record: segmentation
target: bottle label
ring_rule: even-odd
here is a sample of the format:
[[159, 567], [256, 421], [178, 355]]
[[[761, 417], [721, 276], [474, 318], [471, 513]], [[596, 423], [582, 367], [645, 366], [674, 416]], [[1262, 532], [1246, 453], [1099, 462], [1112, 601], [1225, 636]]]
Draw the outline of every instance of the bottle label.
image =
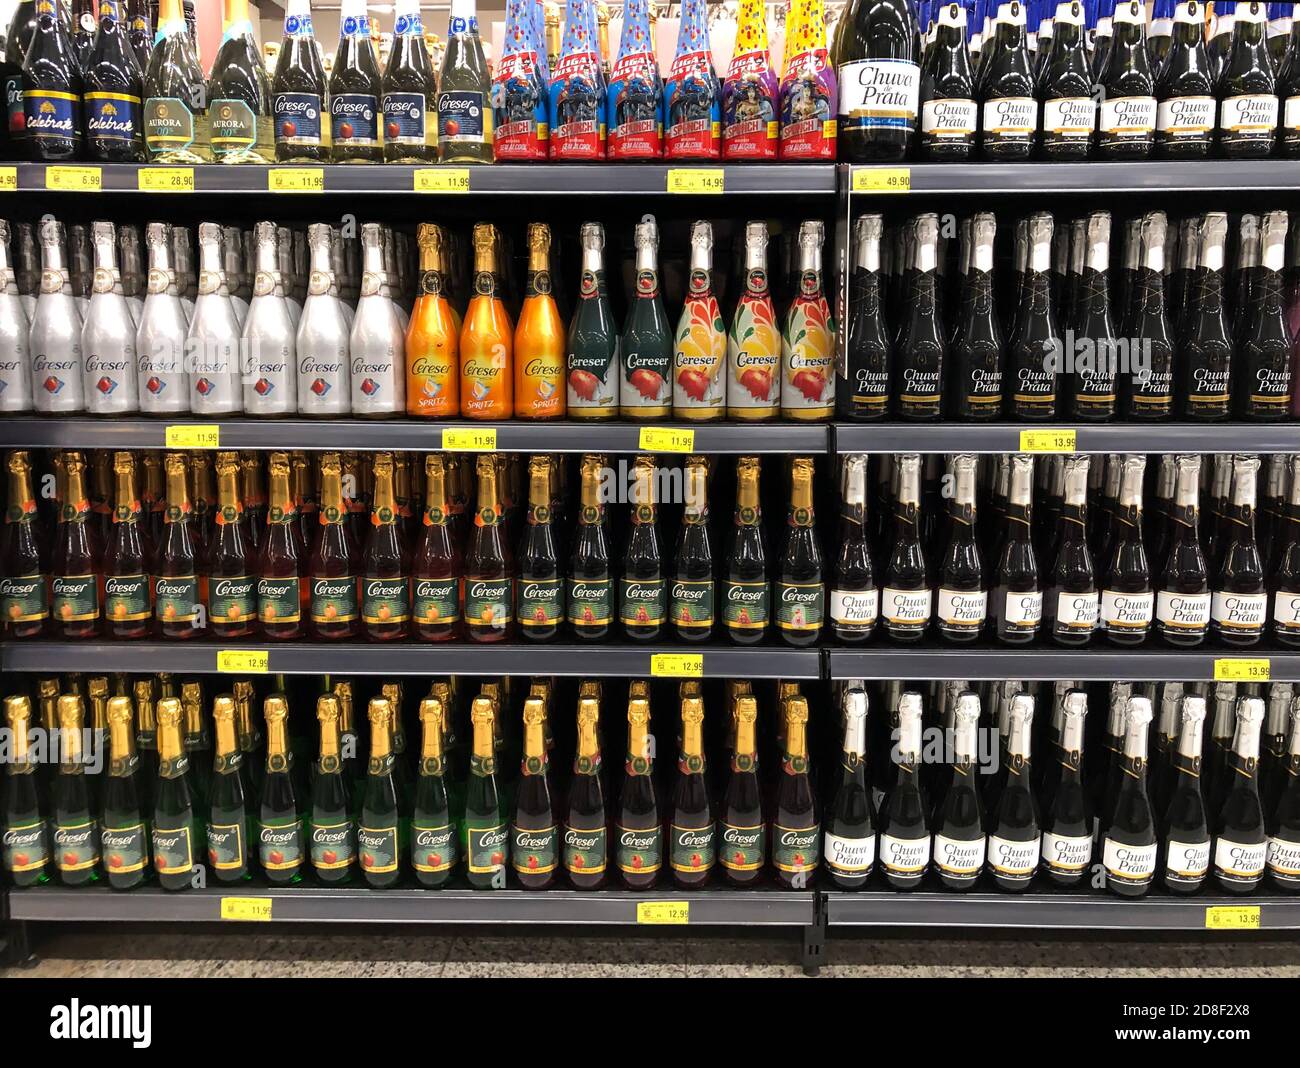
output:
[[1205, 630], [1211, 618], [1211, 593], [1181, 593], [1170, 591], [1159, 591], [1156, 600], [1156, 618], [1163, 627], [1170, 630], [1192, 632]]
[[1037, 101], [1032, 97], [1004, 97], [985, 101], [983, 106], [982, 125], [983, 133], [1000, 141], [1029, 141], [1037, 131], [1038, 115]]
[[1057, 596], [1055, 628], [1058, 632], [1075, 633], [1083, 633], [1090, 632], [1096, 628], [1099, 612], [1099, 595], [1096, 591], [1089, 593], [1076, 593], [1061, 591]]
[[87, 137], [117, 141], [130, 142], [140, 138], [140, 97], [112, 92], [88, 91], [84, 93], [86, 132]]
[[[678, 53], [674, 58], [665, 82], [665, 112], [667, 116], [665, 153], [668, 159], [719, 158], [721, 146], [721, 114], [719, 86], [711, 71], [711, 57], [705, 49]], [[691, 37], [691, 44], [705, 44], [697, 37]]]
[[1266, 863], [1268, 843], [1248, 844], [1236, 843], [1224, 838], [1219, 838], [1215, 840], [1214, 863], [1215, 871], [1222, 877], [1252, 879], [1262, 876]]
[[310, 613], [312, 621], [318, 623], [340, 623], [355, 620], [358, 616], [358, 579], [352, 575], [311, 579], [311, 592]]
[[1157, 107], [1154, 97], [1144, 96], [1105, 98], [1101, 104], [1099, 128], [1101, 132], [1112, 140], [1140, 139], [1150, 137], [1155, 126]]
[[459, 618], [459, 579], [453, 577], [432, 579], [414, 579], [414, 593], [413, 619], [418, 624], [448, 624], [456, 622]]
[[512, 620], [512, 579], [467, 579], [465, 586], [465, 618], [468, 623], [482, 626], [503, 627]]
[[1217, 99], [1211, 96], [1174, 97], [1159, 103], [1157, 113], [1157, 130], [1171, 139], [1187, 139], [1204, 138], [1212, 132], [1215, 126], [1217, 109]]
[[39, 140], [59, 140], [77, 137], [78, 129], [76, 114], [79, 109], [78, 97], [74, 94], [42, 89], [24, 89], [25, 136]]
[[482, 92], [464, 91], [444, 92], [438, 95], [439, 142], [446, 143], [482, 144], [491, 138], [485, 136], [485, 101]]
[[1285, 102], [1283, 116], [1283, 126], [1289, 130], [1300, 130], [1300, 96], [1291, 96]]
[[946, 874], [961, 876], [976, 876], [983, 869], [986, 858], [986, 840], [984, 836], [971, 840], [958, 840], [937, 833], [933, 834], [933, 860], [937, 869]]
[[148, 863], [147, 840], [147, 831], [143, 822], [123, 827], [103, 828], [101, 834], [101, 848], [106, 874], [127, 874], [143, 870]]
[[428, 103], [424, 94], [402, 92], [385, 94], [382, 103], [384, 122], [384, 143], [389, 144], [398, 144], [422, 147], [427, 145], [426, 119]]
[[143, 126], [146, 147], [153, 156], [189, 148], [196, 139], [194, 116], [185, 101], [179, 98], [156, 97], [145, 100], [143, 116]]
[[1200, 880], [1205, 876], [1209, 868], [1211, 845], [1209, 841], [1198, 843], [1186, 843], [1170, 840], [1167, 844], [1165, 870], [1166, 877], [1176, 880]]
[[435, 873], [450, 870], [457, 860], [455, 829], [452, 824], [427, 825], [414, 820], [411, 825], [411, 853], [412, 865], [417, 872]]
[[1267, 843], [1266, 865], [1273, 874], [1290, 877], [1300, 877], [1300, 842], [1289, 841], [1278, 837], [1271, 837]]
[[748, 582], [728, 580], [724, 586], [724, 622], [729, 629], [744, 630], [761, 630], [767, 626], [769, 614], [768, 605], [768, 584], [764, 582]]
[[24, 108], [23, 83], [21, 72], [11, 75], [5, 79], [5, 100], [7, 115], [7, 126], [11, 139], [20, 141], [25, 137], [26, 121]]
[[481, 874], [493, 873], [503, 868], [508, 858], [509, 846], [509, 830], [505, 824], [497, 824], [492, 826], [467, 828], [467, 868], [470, 873]]
[[298, 577], [291, 576], [282, 578], [261, 578], [258, 582], [258, 616], [264, 624], [297, 623], [301, 617], [300, 586]]
[[621, 827], [617, 827], [618, 839], [616, 862], [620, 870], [632, 874], [646, 874], [656, 872], [661, 868], [663, 856], [662, 828], [657, 824], [650, 828], [634, 829]]
[[542, 874], [554, 871], [558, 865], [558, 828], [554, 825], [541, 829], [523, 829], [516, 827], [512, 828], [511, 847], [511, 864], [517, 872], [529, 874]]
[[607, 864], [607, 833], [604, 827], [594, 829], [566, 827], [564, 834], [563, 863], [567, 871], [577, 874], [598, 874], [605, 871]]
[[362, 615], [366, 624], [392, 624], [404, 622], [410, 617], [410, 580], [408, 576], [374, 578], [366, 577], [362, 579]]
[[680, 625], [691, 626], [711, 626], [714, 621], [714, 582], [710, 580], [673, 580], [670, 597], [670, 612], [672, 620]]
[[724, 406], [726, 384], [723, 373], [726, 364], [728, 340], [717, 299], [707, 290], [708, 277], [705, 272], [692, 270], [690, 282], [691, 292], [683, 309], [675, 341], [673, 364], [673, 407], [679, 414], [689, 411], [693, 417], [701, 417], [705, 412], [720, 415]]
[[41, 575], [0, 578], [0, 609], [6, 622], [12, 624], [45, 620], [49, 615], [49, 589], [45, 577]]
[[929, 623], [932, 609], [932, 591], [928, 589], [918, 590], [901, 590], [885, 587], [881, 595], [881, 615], [886, 623], [896, 626], [923, 628]]
[[1155, 871], [1157, 845], [1153, 843], [1149, 845], [1132, 845], [1118, 842], [1107, 836], [1103, 844], [1103, 864], [1108, 877], [1122, 883], [1143, 884], [1150, 881]]
[[670, 865], [674, 870], [686, 873], [708, 871], [716, 861], [715, 825], [711, 823], [707, 826], [700, 828], [687, 828], [671, 825]]
[[719, 860], [723, 867], [735, 871], [756, 871], [762, 867], [766, 857], [766, 829], [764, 825], [741, 827], [723, 822], [720, 826]]
[[322, 125], [323, 103], [320, 95], [294, 92], [276, 94], [273, 105], [277, 143], [299, 146], [320, 146], [322, 142]]
[[396, 872], [399, 863], [398, 830], [395, 824], [390, 826], [378, 828], [357, 827], [357, 845], [363, 871], [367, 873], [384, 874]]
[[1038, 836], [1028, 841], [1009, 840], [996, 836], [990, 836], [988, 840], [988, 862], [991, 870], [1003, 877], [1018, 880], [1029, 880], [1037, 870], [1040, 852], [1040, 840]]
[[608, 625], [612, 616], [612, 584], [610, 579], [592, 580], [575, 578], [568, 581], [567, 602], [567, 612], [569, 620], [576, 626], [591, 626]]
[[219, 158], [250, 150], [257, 142], [257, 117], [248, 104], [241, 100], [221, 99], [212, 101], [208, 113], [213, 154]]
[[916, 126], [919, 98], [920, 68], [915, 62], [905, 59], [854, 60], [839, 66], [838, 90], [840, 130], [890, 129], [908, 131]]
[[[560, 578], [534, 580], [520, 577], [518, 588], [518, 617], [522, 627], [552, 627], [564, 622], [564, 580]], [[467, 616], [469, 611], [467, 600]]]
[[1271, 137], [1278, 125], [1278, 101], [1276, 95], [1252, 94], [1225, 97], [1220, 103], [1220, 131], [1238, 136], [1261, 137]]
[[835, 872], [847, 875], [864, 875], [870, 872], [875, 862], [876, 846], [876, 838], [874, 834], [861, 838], [852, 838], [836, 835], [828, 831], [823, 837], [823, 849], [826, 865]]
[[971, 630], [979, 630], [984, 624], [987, 611], [987, 593], [983, 591], [967, 591], [953, 590], [941, 587], [938, 592], [937, 617], [940, 624], [950, 629]]
[[1096, 103], [1092, 97], [1047, 99], [1043, 103], [1043, 131], [1056, 140], [1087, 140], [1094, 131], [1097, 119]]
[[373, 148], [379, 145], [378, 127], [379, 101], [375, 96], [364, 94], [337, 94], [330, 99], [333, 143], [335, 148]]
[[798, 411], [807, 419], [818, 413], [829, 414], [834, 403], [836, 324], [822, 290], [821, 275], [814, 271], [805, 271], [799, 281], [800, 291], [790, 308], [782, 335], [782, 370], [781, 407], [784, 412]]
[[290, 822], [270, 824], [259, 823], [259, 859], [265, 870], [278, 872], [296, 870], [303, 862], [303, 835], [301, 821], [295, 820]]
[[744, 410], [744, 415], [775, 414], [779, 406], [781, 379], [781, 333], [768, 292], [768, 284], [764, 271], [750, 271], [752, 284], [754, 275], [758, 276], [759, 295], [755, 296], [747, 292], [739, 300], [727, 341], [727, 405], [729, 409]]
[[47, 837], [48, 830], [45, 820], [26, 824], [6, 824], [3, 834], [3, 854], [5, 869], [14, 874], [37, 871], [43, 868], [48, 860]]
[[194, 864], [192, 826], [187, 825], [177, 828], [160, 828], [155, 825], [152, 829], [152, 850], [155, 868], [160, 875], [187, 875], [193, 870]]
[[786, 828], [774, 823], [773, 828], [772, 859], [774, 866], [779, 870], [791, 873], [814, 871], [820, 860], [820, 835], [818, 827], [798, 828]]
[[1094, 841], [1091, 835], [1081, 836], [1066, 836], [1044, 831], [1041, 837], [1041, 857], [1044, 864], [1053, 871], [1069, 873], [1076, 873], [1084, 871], [1091, 861]]
[[213, 623], [234, 624], [257, 621], [257, 580], [249, 576], [227, 577], [211, 576], [209, 580], [209, 621]]
[[1101, 625], [1109, 630], [1140, 633], [1149, 629], [1152, 621], [1155, 597], [1152, 592], [1134, 593], [1103, 590], [1101, 596]]
[[921, 118], [921, 132], [934, 140], [963, 140], [971, 138], [976, 131], [978, 107], [972, 99], [941, 98], [927, 101], [922, 105]]
[[132, 575], [126, 576], [106, 575], [104, 579], [105, 593], [105, 620], [110, 623], [146, 620], [151, 617], [149, 578], [144, 575]]
[[666, 587], [663, 579], [642, 580], [624, 577], [620, 592], [620, 617], [623, 624], [631, 626], [653, 626], [662, 624], [665, 618], [666, 606]]
[[155, 576], [153, 595], [156, 617], [162, 624], [196, 623], [200, 606], [199, 585], [197, 576]]
[[836, 119], [837, 93], [834, 75], [826, 49], [822, 47], [815, 47], [811, 50], [795, 53], [784, 60], [785, 71], [780, 90], [781, 109], [780, 142], [782, 159], [835, 161], [836, 155], [838, 124]]
[[610, 75], [607, 96], [610, 106], [610, 124], [608, 132], [608, 154], [610, 159], [658, 159], [663, 155], [662, 92], [659, 83], [657, 59], [651, 51], [648, 36], [628, 51], [621, 50]]
[[243, 869], [246, 864], [244, 840], [245, 829], [243, 823], [221, 824], [213, 824], [209, 823], [207, 827], [207, 853], [210, 866], [219, 871], [237, 871]]
[[94, 575], [81, 576], [53, 576], [51, 584], [51, 618], [57, 622], [89, 621], [98, 619], [99, 613], [97, 581]]
[[882, 833], [880, 837], [880, 863], [888, 872], [906, 875], [921, 875], [929, 864], [931, 857], [931, 837], [905, 839]]
[[1264, 628], [1268, 599], [1266, 594], [1246, 594], [1215, 591], [1212, 596], [1211, 617], [1218, 628], [1239, 633], [1259, 632]]
[[879, 603], [879, 590], [874, 588], [869, 590], [855, 591], [832, 590], [830, 596], [830, 619], [836, 626], [869, 628], [875, 624], [878, 615]]

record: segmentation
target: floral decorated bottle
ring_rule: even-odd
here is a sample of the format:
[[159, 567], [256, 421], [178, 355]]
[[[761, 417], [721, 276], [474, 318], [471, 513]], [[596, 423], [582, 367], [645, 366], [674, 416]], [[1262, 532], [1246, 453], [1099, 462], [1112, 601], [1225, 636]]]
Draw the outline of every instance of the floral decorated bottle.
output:
[[735, 48], [721, 92], [723, 127], [722, 155], [727, 160], [776, 160], [778, 153], [779, 140], [778, 105], [778, 82], [770, 62], [764, 0], [740, 0]]
[[675, 418], [702, 421], [720, 420], [724, 417], [726, 384], [724, 378], [727, 350], [727, 332], [711, 281], [713, 236], [711, 222], [698, 220], [692, 227], [690, 268], [687, 297], [678, 324], [674, 357], [673, 414]]
[[618, 56], [612, 70], [607, 92], [608, 132], [608, 154], [610, 159], [621, 160], [656, 159], [663, 155], [664, 91], [650, 25], [647, 0], [626, 0], [623, 12], [623, 25]]
[[494, 114], [494, 143], [496, 160], [507, 162], [544, 160], [548, 157], [549, 121], [549, 90], [542, 76], [533, 27], [532, 0], [508, 0], [502, 52], [491, 90], [491, 101]]
[[721, 154], [721, 90], [713, 66], [708, 32], [706, 0], [684, 0], [676, 53], [665, 87], [666, 155], [669, 159], [719, 159]]
[[831, 416], [834, 406], [835, 379], [834, 368], [836, 326], [824, 290], [822, 278], [822, 248], [825, 227], [819, 219], [801, 223], [798, 240], [799, 258], [799, 291], [788, 311], [783, 336], [781, 410], [783, 418], [806, 421], [824, 420]]
[[784, 68], [780, 89], [780, 154], [782, 159], [835, 161], [837, 148], [837, 78], [828, 55], [823, 0], [793, 0], [791, 18], [786, 27]]
[[565, 35], [560, 55], [550, 79], [550, 103], [553, 122], [550, 139], [550, 158], [554, 160], [581, 161], [604, 159], [606, 154], [606, 104], [605, 83], [598, 52], [594, 0], [567, 0]]
[[745, 290], [738, 301], [728, 339], [728, 360], [726, 390], [728, 418], [752, 421], [775, 419], [779, 413], [781, 388], [781, 335], [769, 288], [767, 268], [768, 227], [764, 221], [748, 222], [745, 229]]

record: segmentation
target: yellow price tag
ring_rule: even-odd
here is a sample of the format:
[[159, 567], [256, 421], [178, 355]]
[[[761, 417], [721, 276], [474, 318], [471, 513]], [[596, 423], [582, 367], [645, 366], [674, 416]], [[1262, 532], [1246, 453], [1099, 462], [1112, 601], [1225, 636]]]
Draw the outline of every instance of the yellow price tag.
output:
[[442, 431], [442, 450], [447, 451], [494, 451], [497, 447], [497, 428], [483, 428], [463, 429], [449, 428]]
[[18, 189], [17, 171], [17, 167], [0, 167], [0, 191], [13, 191]]
[[219, 650], [217, 654], [217, 671], [223, 673], [266, 674], [269, 670], [269, 650]]
[[667, 193], [672, 194], [723, 194], [725, 185], [725, 171], [721, 168], [672, 168], [667, 171]]
[[689, 902], [681, 901], [650, 901], [637, 903], [637, 924], [674, 925], [684, 925], [689, 923]]
[[221, 901], [220, 914], [222, 920], [268, 922], [272, 920], [273, 898], [239, 897], [223, 897]]
[[101, 167], [76, 166], [48, 166], [45, 173], [47, 189], [61, 191], [102, 191], [102, 171]]
[[692, 453], [695, 447], [695, 431], [691, 429], [673, 429], [642, 427], [639, 433], [639, 448], [643, 451], [659, 453]]
[[274, 193], [320, 193], [325, 191], [324, 169], [320, 168], [300, 167], [298, 168], [273, 168], [268, 171], [268, 191]]
[[1020, 435], [1020, 452], [1028, 452], [1059, 453], [1074, 452], [1077, 446], [1077, 430], [1052, 429], [1050, 430], [1021, 430]]
[[910, 168], [870, 167], [854, 169], [852, 177], [852, 192], [887, 193], [911, 193], [911, 179]]
[[692, 654], [651, 654], [651, 675], [655, 677], [684, 678], [698, 678], [703, 676], [704, 658], [702, 653]]
[[1253, 682], [1265, 682], [1270, 680], [1271, 664], [1269, 658], [1216, 658], [1214, 666], [1214, 681]]
[[1212, 906], [1206, 908], [1205, 925], [1206, 929], [1235, 930], [1259, 929], [1261, 925], [1261, 906]]
[[190, 193], [195, 191], [195, 176], [193, 168], [183, 167], [142, 167], [138, 173], [138, 189], [143, 192], [178, 193]]
[[414, 171], [414, 190], [418, 193], [470, 193], [470, 172], [468, 168], [420, 168]]
[[169, 449], [215, 449], [220, 447], [220, 425], [170, 425], [165, 428], [165, 447]]

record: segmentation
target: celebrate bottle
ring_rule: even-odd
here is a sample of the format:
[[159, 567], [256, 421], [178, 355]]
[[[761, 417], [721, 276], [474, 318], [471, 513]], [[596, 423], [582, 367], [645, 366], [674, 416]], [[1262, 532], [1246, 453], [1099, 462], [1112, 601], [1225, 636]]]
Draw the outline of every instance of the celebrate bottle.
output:
[[569, 418], [576, 420], [608, 420], [618, 416], [622, 371], [619, 334], [614, 322], [606, 287], [604, 264], [604, 229], [601, 223], [582, 223], [580, 234], [582, 257], [579, 297], [567, 335], [567, 410]]
[[[765, 5], [759, 0], [743, 0], [737, 18], [735, 49], [721, 91], [722, 131], [722, 157], [729, 160], [776, 160], [779, 148], [779, 87], [769, 56]], [[786, 40], [791, 40], [788, 27]]]
[[474, 699], [471, 709], [472, 741], [463, 830], [465, 845], [466, 879], [475, 889], [504, 888], [504, 877], [509, 856], [509, 829], [502, 815], [501, 802], [496, 775], [497, 771], [493, 700], [482, 696]]
[[374, 889], [393, 886], [400, 879], [401, 858], [406, 846], [407, 831], [395, 769], [393, 726], [395, 712], [389, 698], [375, 698], [369, 703], [368, 716], [371, 726], [371, 742], [362, 809], [357, 829], [357, 844], [362, 872], [368, 885]]
[[675, 885], [683, 888], [698, 887], [706, 882], [716, 860], [715, 826], [706, 778], [706, 768], [702, 739], [704, 712], [702, 698], [687, 696], [681, 702], [681, 748], [669, 822], [669, 861]]
[[251, 20], [248, 0], [223, 0], [223, 37], [211, 69], [206, 96], [213, 158], [218, 162], [236, 164], [267, 164], [275, 161], [274, 115], [270, 76], [262, 59]]
[[663, 839], [662, 824], [654, 780], [654, 752], [649, 736], [650, 709], [648, 700], [633, 697], [628, 704], [628, 745], [616, 824], [615, 860], [623, 883], [630, 889], [644, 889], [655, 885], [663, 860]]
[[331, 132], [327, 106], [327, 80], [320, 47], [315, 37], [310, 0], [291, 0], [285, 6], [283, 38], [272, 82], [276, 161], [282, 163], [319, 163], [329, 161]]
[[40, 289], [31, 323], [30, 342], [33, 398], [36, 413], [59, 414], [83, 411], [86, 406], [83, 380], [82, 335], [82, 318], [72, 294], [71, 279], [67, 266], [64, 224], [48, 217], [41, 224], [41, 264]]
[[1084, 784], [1082, 764], [1087, 697], [1083, 691], [1069, 690], [1064, 697], [1059, 739], [1044, 756], [1059, 763], [1059, 768], [1048, 772], [1054, 776], [1054, 789], [1043, 788], [1044, 809], [1042, 818], [1041, 869], [1050, 882], [1063, 887], [1077, 887], [1088, 873], [1093, 851], [1094, 822], [1090, 798]]
[[466, 312], [459, 339], [461, 416], [481, 420], [507, 419], [512, 411], [513, 370], [513, 327], [502, 297], [502, 287], [499, 231], [491, 224], [480, 223], [474, 226], [474, 295]]
[[664, 89], [665, 125], [665, 154], [669, 160], [700, 159], [720, 159], [722, 114], [720, 103], [721, 88], [713, 67], [705, 0], [685, 0], [682, 6], [676, 52]]
[[554, 460], [548, 456], [532, 456], [529, 461], [528, 515], [518, 554], [519, 573], [517, 614], [522, 635], [529, 640], [542, 641], [555, 639], [565, 618], [564, 578], [560, 570], [551, 500], [551, 488]]
[[1127, 455], [1122, 458], [1122, 478], [1118, 500], [1112, 511], [1109, 530], [1110, 558], [1101, 580], [1099, 625], [1111, 643], [1118, 645], [1137, 645], [1145, 641], [1152, 624], [1155, 600], [1143, 536], [1142, 487], [1147, 458], [1140, 455]]
[[664, 89], [657, 59], [648, 0], [626, 0], [623, 10], [623, 24], [618, 56], [613, 66], [607, 87], [608, 137], [608, 158], [616, 160], [659, 159], [663, 153], [664, 121]]
[[836, 325], [823, 287], [822, 258], [824, 227], [820, 219], [801, 222], [798, 233], [798, 292], [788, 310], [782, 334], [781, 384], [780, 393], [782, 418], [800, 421], [818, 421], [830, 418], [835, 406]]
[[728, 417], [751, 421], [774, 419], [778, 415], [781, 387], [781, 350], [780, 333], [768, 286], [767, 257], [768, 232], [766, 222], [747, 222], [745, 230], [745, 290], [737, 305], [728, 339], [726, 390]]
[[24, 116], [23, 134], [31, 159], [38, 162], [57, 163], [75, 161], [81, 157], [83, 142], [82, 94], [83, 88], [81, 65], [77, 58], [73, 42], [60, 10], [60, 0], [37, 0], [35, 26], [30, 36], [22, 71], [22, 89]]
[[318, 513], [319, 528], [315, 535], [310, 564], [310, 634], [316, 640], [332, 641], [355, 638], [359, 632], [358, 571], [360, 554], [344, 511], [341, 484], [341, 466], [338, 452], [322, 453], [320, 464], [321, 495]]
[[1046, 623], [1054, 641], [1062, 645], [1087, 645], [1098, 625], [1099, 597], [1092, 556], [1088, 546], [1087, 497], [1089, 456], [1072, 456], [1065, 459], [1065, 489], [1055, 560], [1048, 581], [1045, 597]]
[[727, 881], [734, 885], [750, 885], [758, 878], [766, 861], [767, 845], [758, 774], [758, 754], [755, 736], [757, 705], [754, 696], [740, 696], [734, 706], [735, 735], [729, 776], [724, 794], [719, 803], [717, 837], [717, 855]]
[[838, 108], [842, 160], [851, 163], [878, 163], [901, 162], [909, 150], [916, 130], [919, 107], [920, 42], [912, 4], [897, 0], [854, 0], [844, 8], [836, 33], [834, 60], [838, 73]]
[[249, 879], [249, 847], [251, 820], [246, 798], [244, 753], [240, 750], [234, 698], [229, 695], [219, 695], [214, 699], [212, 713], [216, 735], [208, 804], [206, 844], [208, 861], [218, 882], [234, 883]]
[[99, 15], [97, 33], [83, 73], [84, 82], [85, 136], [88, 159], [96, 162], [123, 163], [144, 162], [145, 156], [141, 118], [142, 76], [137, 57], [128, 37], [124, 0], [98, 0]]
[[387, 292], [388, 278], [384, 268], [382, 229], [380, 224], [368, 223], [362, 226], [363, 271], [361, 292], [350, 334], [349, 347], [351, 362], [351, 409], [354, 414], [365, 417], [381, 417], [405, 411], [405, 332], [395, 305]]
[[596, 455], [583, 455], [581, 462], [581, 484], [577, 530], [574, 534], [567, 584], [566, 610], [574, 635], [580, 639], [599, 640], [608, 636], [614, 607], [610, 563], [608, 524], [600, 493], [601, 473], [606, 466], [606, 458]]
[[867, 458], [862, 453], [844, 456], [841, 477], [841, 514], [838, 541], [838, 551], [828, 603], [828, 613], [833, 635], [838, 641], [850, 644], [862, 644], [874, 631], [878, 615], [879, 595], [875, 580], [870, 541], [867, 529], [866, 472]]
[[95, 267], [93, 290], [81, 336], [81, 350], [84, 355], [84, 387], [88, 410], [95, 414], [119, 414], [138, 411], [136, 331], [124, 294], [117, 254], [116, 228], [111, 222], [95, 222], [93, 228]]
[[670, 412], [670, 380], [673, 357], [673, 335], [667, 319], [661, 291], [658, 260], [659, 230], [654, 215], [644, 215], [635, 228], [636, 263], [635, 294], [630, 306], [621, 341], [622, 357], [622, 375], [619, 389], [621, 418], [637, 420], [655, 420], [665, 418]]
[[109, 726], [109, 768], [103, 780], [101, 845], [105, 873], [110, 886], [120, 890], [128, 890], [145, 882], [149, 876], [150, 858], [147, 823], [148, 815], [144, 810], [141, 798], [141, 768], [135, 745], [132, 701], [128, 696], [110, 698], [106, 706]]
[[895, 456], [898, 486], [894, 502], [894, 528], [882, 578], [880, 613], [884, 631], [892, 640], [907, 642], [919, 640], [928, 629], [932, 612], [932, 595], [926, 558], [920, 531], [920, 455], [913, 453]]
[[412, 618], [415, 635], [424, 641], [446, 641], [457, 637], [460, 629], [460, 590], [462, 565], [460, 553], [452, 537], [447, 495], [447, 469], [444, 456], [430, 453], [425, 460], [425, 503], [421, 539], [412, 564], [413, 592]]
[[297, 406], [297, 373], [296, 329], [285, 294], [286, 281], [280, 271], [278, 229], [273, 222], [258, 222], [255, 227], [256, 273], [253, 296], [244, 325], [242, 339], [247, 361], [243, 377], [243, 410], [250, 415], [257, 416], [294, 414]]

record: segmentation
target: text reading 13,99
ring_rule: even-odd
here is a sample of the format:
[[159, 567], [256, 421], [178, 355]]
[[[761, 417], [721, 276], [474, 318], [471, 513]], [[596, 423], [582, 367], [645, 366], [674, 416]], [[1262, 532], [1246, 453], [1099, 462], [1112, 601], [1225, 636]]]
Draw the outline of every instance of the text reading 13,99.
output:
[[1214, 681], [1265, 682], [1270, 680], [1271, 670], [1271, 661], [1267, 658], [1216, 658], [1214, 668]]
[[1261, 925], [1261, 906], [1211, 906], [1206, 908], [1205, 925], [1207, 929], [1221, 929], [1232, 930], [1259, 929]]
[[1077, 446], [1077, 431], [1070, 429], [1052, 429], [1048, 430], [1021, 430], [1019, 452], [1029, 452], [1063, 453], [1075, 451]]

